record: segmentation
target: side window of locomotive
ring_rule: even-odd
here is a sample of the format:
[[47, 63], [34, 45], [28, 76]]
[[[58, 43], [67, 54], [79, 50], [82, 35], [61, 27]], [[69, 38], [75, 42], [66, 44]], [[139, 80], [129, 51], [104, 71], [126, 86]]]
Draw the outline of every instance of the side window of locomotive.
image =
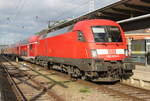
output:
[[80, 31], [78, 31], [78, 40], [84, 42], [85, 40], [83, 33]]
[[45, 37], [48, 38], [46, 37], [51, 37], [59, 35], [72, 31], [72, 30], [74, 26], [75, 25], [71, 25], [66, 27], [56, 30], [51, 31], [53, 32], [47, 33], [49, 34]]

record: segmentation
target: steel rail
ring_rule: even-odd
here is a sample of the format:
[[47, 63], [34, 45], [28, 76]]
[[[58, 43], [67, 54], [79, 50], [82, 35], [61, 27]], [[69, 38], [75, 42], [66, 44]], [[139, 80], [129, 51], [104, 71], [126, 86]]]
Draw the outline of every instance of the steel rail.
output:
[[99, 85], [94, 83], [81, 80], [77, 81], [81, 83], [89, 86], [97, 89], [103, 92], [108, 94], [109, 95], [110, 94], [116, 96], [118, 96], [122, 98], [134, 101], [145, 101], [142, 99], [138, 98], [134, 96], [129, 95], [119, 91], [111, 89], [102, 85]]
[[[11, 87], [15, 94], [18, 101], [27, 101], [27, 100], [19, 88], [16, 84], [15, 82], [8, 71], [8, 70], [4, 65], [2, 66], [7, 74], [7, 78], [9, 82], [9, 83], [11, 86]], [[2, 65], [2, 64], [1, 63], [1, 65]]]
[[[30, 80], [40, 87], [40, 89], [43, 89], [43, 91], [45, 91], [48, 95], [51, 96], [55, 101], [66, 101], [65, 100], [56, 94], [54, 92], [49, 89], [58, 83], [57, 83], [54, 82], [55, 80], [52, 79], [53, 81], [52, 80], [53, 84], [50, 87], [46, 87], [38, 81], [32, 78], [33, 75], [30, 74], [29, 73], [24, 72], [25, 71], [19, 70], [21, 74], [21, 73], [27, 75], [28, 78], [30, 78]], [[12, 65], [17, 69], [19, 69], [18, 67], [11, 63], [11, 62], [9, 62], [9, 59], [6, 58], [6, 57], [2, 57], [6, 59], [8, 63]], [[44, 74], [38, 72], [38, 74], [42, 74], [44, 78], [45, 76]], [[35, 72], [36, 70], [33, 71], [33, 69], [30, 69], [32, 71]], [[16, 62], [18, 65], [19, 63]], [[24, 67], [25, 65], [23, 65]], [[23, 101], [22, 99], [21, 101]], [[20, 63], [22, 65], [21, 63]], [[37, 72], [36, 73], [37, 73]], [[41, 75], [40, 75], [41, 76]], [[48, 79], [49, 80], [49, 79]], [[59, 83], [59, 82], [58, 82]], [[20, 101], [20, 100], [19, 101]]]
[[31, 80], [35, 83], [41, 87], [39, 88], [41, 88], [45, 91], [46, 91], [49, 96], [53, 97], [53, 99], [55, 99], [57, 101], [66, 101], [63, 99], [52, 91], [50, 90], [49, 89], [53, 87], [55, 84], [53, 84], [49, 87], [46, 87], [40, 83], [35, 80], [31, 78]]
[[[69, 88], [67, 86], [60, 82], [56, 81], [45, 75], [35, 70], [28, 66], [24, 65], [20, 63], [17, 64], [19, 64], [25, 67], [26, 67], [32, 71], [33, 71], [39, 75], [40, 75], [49, 80], [56, 84], [57, 84], [65, 88]], [[5, 57], [3, 56], [12, 66], [13, 64], [9, 62], [9, 60]]]
[[[111, 94], [115, 96], [118, 96], [122, 98], [127, 99], [134, 101], [144, 101], [144, 100], [135, 96], [134, 96], [127, 94], [124, 93], [116, 90], [111, 89], [102, 85], [97, 84], [93, 82], [86, 81], [84, 80], [79, 79], [75, 81], [79, 82], [77, 83], [83, 84], [89, 86], [93, 88], [95, 88], [103, 92], [109, 94], [107, 95]], [[56, 71], [54, 72], [58, 74], [56, 75], [62, 76], [60, 77], [64, 77], [68, 79], [69, 79], [71, 78], [67, 75], [63, 73]], [[41, 66], [34, 64], [28, 63], [31, 65], [35, 65], [41, 67], [43, 66]], [[49, 72], [53, 71], [54, 70], [49, 70]], [[43, 69], [45, 68], [41, 68]]]
[[132, 86], [128, 84], [122, 83], [121, 82], [118, 84], [128, 87], [133, 87], [131, 88], [136, 89], [142, 92], [144, 92], [150, 95], [150, 90], [145, 89], [138, 87]]

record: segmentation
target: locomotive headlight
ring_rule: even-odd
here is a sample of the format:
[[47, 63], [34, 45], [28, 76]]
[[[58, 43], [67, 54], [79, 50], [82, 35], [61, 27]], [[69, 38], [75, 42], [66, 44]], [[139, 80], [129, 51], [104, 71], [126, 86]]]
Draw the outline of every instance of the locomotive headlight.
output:
[[91, 54], [93, 58], [94, 56], [94, 58], [98, 56], [97, 54], [97, 50], [93, 49], [92, 51], [91, 49]]
[[123, 49], [116, 49], [116, 54], [125, 54], [125, 50]]

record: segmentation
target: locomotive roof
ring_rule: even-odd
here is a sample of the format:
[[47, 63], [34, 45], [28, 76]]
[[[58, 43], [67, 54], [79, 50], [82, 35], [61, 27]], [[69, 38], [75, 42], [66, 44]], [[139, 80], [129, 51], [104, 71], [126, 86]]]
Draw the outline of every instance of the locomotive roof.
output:
[[39, 38], [39, 36], [37, 35], [33, 35], [35, 36], [30, 37], [28, 40], [29, 43], [36, 42]]

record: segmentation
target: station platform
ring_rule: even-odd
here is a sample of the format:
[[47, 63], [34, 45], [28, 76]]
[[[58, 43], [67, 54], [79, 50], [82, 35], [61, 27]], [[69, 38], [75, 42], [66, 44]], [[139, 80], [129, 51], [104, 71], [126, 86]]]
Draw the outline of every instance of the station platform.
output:
[[135, 70], [133, 70], [134, 74], [129, 80], [124, 80], [123, 83], [125, 83], [138, 87], [150, 90], [150, 65], [144, 66], [140, 65], [136, 65]]
[[141, 71], [146, 72], [150, 72], [150, 65], [144, 66], [140, 65], [136, 65], [136, 67], [135, 71]]

